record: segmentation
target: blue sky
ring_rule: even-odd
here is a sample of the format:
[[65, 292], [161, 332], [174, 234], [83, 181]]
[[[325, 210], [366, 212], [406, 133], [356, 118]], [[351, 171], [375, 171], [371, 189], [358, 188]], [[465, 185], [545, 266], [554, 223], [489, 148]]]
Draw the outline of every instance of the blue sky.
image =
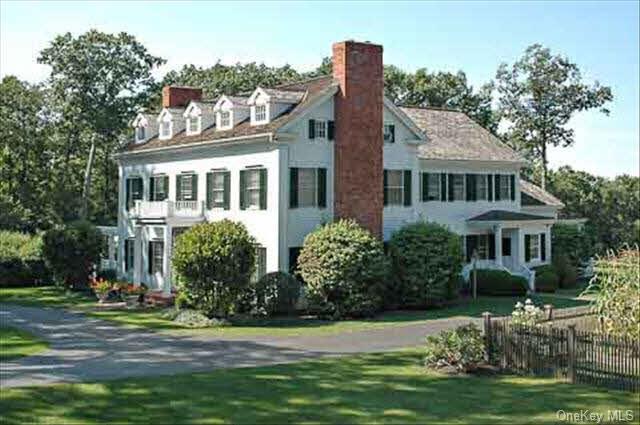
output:
[[184, 64], [211, 65], [218, 59], [225, 63], [256, 61], [274, 65], [290, 64], [300, 70], [312, 70], [330, 51], [332, 42], [345, 39], [368, 40], [384, 45], [385, 62], [409, 70], [424, 67], [432, 70], [465, 71], [471, 82], [479, 85], [493, 78], [499, 62], [513, 62], [529, 44], [540, 43], [568, 57], [579, 65], [588, 80], [597, 80], [612, 87], [615, 97], [609, 116], [593, 112], [580, 113], [570, 124], [576, 133], [576, 144], [573, 148], [552, 149], [550, 160], [553, 168], [566, 164], [597, 174], [611, 176], [622, 173], [639, 175], [640, 127], [639, 2], [504, 2], [309, 2], [304, 3], [238, 2], [231, 3], [187, 2], [16, 2], [3, 0], [0, 4], [0, 75], [13, 74], [30, 81], [39, 81], [47, 76], [47, 68], [36, 63], [38, 52], [57, 34], [68, 31], [80, 33], [92, 28], [110, 32], [125, 31], [133, 34], [154, 53], [168, 59], [168, 64], [159, 71], [159, 75]]

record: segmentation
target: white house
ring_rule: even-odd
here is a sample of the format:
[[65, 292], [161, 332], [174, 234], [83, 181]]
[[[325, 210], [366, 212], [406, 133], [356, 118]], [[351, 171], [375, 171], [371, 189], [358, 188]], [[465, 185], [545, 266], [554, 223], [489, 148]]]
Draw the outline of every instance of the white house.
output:
[[305, 236], [323, 223], [342, 217], [353, 217], [385, 241], [402, 225], [418, 220], [432, 220], [448, 226], [460, 235], [468, 258], [476, 251], [482, 267], [502, 268], [532, 279], [531, 267], [549, 262], [551, 256], [550, 229], [562, 204], [543, 190], [519, 178], [524, 159], [462, 112], [427, 108], [405, 108], [396, 106], [383, 95], [382, 46], [350, 41], [333, 44], [333, 75], [272, 88], [259, 87], [245, 96], [227, 94], [211, 101], [203, 100], [200, 88], [164, 87], [162, 110], [156, 114], [141, 114], [132, 121], [135, 138], [116, 155], [119, 164], [118, 273], [130, 280], [167, 293], [171, 290], [171, 255], [175, 236], [196, 223], [227, 218], [242, 222], [258, 242], [258, 274], [293, 268]]

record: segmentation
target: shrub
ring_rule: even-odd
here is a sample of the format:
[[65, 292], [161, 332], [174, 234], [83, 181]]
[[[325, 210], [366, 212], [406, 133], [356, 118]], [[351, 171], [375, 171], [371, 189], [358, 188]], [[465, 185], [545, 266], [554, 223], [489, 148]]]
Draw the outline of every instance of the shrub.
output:
[[565, 255], [573, 266], [577, 267], [582, 261], [586, 260], [594, 254], [594, 248], [590, 237], [583, 227], [577, 225], [565, 224], [554, 224], [551, 230], [553, 252], [561, 255]]
[[56, 227], [46, 232], [43, 238], [43, 255], [57, 282], [73, 289], [83, 289], [87, 287], [90, 275], [93, 270], [95, 264], [99, 261], [103, 244], [101, 234], [96, 227], [87, 222], [77, 221], [65, 225]]
[[389, 242], [389, 256], [391, 264], [393, 287], [391, 293], [399, 296], [398, 302], [403, 306], [423, 306], [432, 305], [454, 295], [452, 285], [455, 284], [462, 268], [463, 262], [462, 248], [460, 242], [460, 237], [443, 226], [433, 223], [420, 222], [407, 225], [395, 232]]
[[215, 319], [212, 319], [208, 317], [201, 312], [194, 310], [185, 309], [178, 312], [177, 311], [173, 320], [174, 322], [182, 326], [190, 328], [197, 328], [218, 327], [225, 326], [228, 324], [226, 322]]
[[558, 278], [559, 287], [564, 288], [570, 288], [574, 287], [577, 283], [578, 277], [578, 270], [576, 266], [572, 263], [568, 255], [564, 254], [554, 254], [552, 262]]
[[484, 353], [484, 342], [479, 328], [473, 324], [468, 324], [452, 330], [443, 331], [439, 335], [427, 337], [425, 362], [425, 366], [432, 368], [454, 367], [457, 372], [467, 372], [476, 368], [479, 363], [483, 361]]
[[554, 292], [558, 289], [559, 283], [559, 278], [556, 272], [554, 267], [550, 265], [543, 265], [535, 268], [535, 287], [536, 291], [543, 292]]
[[539, 307], [534, 304], [530, 299], [526, 299], [525, 303], [517, 302], [511, 316], [511, 323], [518, 325], [531, 326], [535, 326], [538, 322], [542, 320], [544, 316], [544, 311]]
[[[477, 271], [477, 293], [483, 295], [519, 296], [527, 294], [528, 289], [528, 283], [524, 277], [513, 275], [508, 272], [500, 270], [486, 270], [482, 269]], [[471, 274], [471, 279], [473, 278]]]
[[594, 307], [601, 321], [605, 332], [625, 336], [636, 339], [640, 333], [640, 280], [640, 250], [636, 247], [632, 249], [623, 249], [616, 254], [610, 253], [607, 257], [598, 258], [596, 262], [596, 273], [589, 286], [587, 291], [595, 295], [593, 302]]
[[172, 260], [173, 268], [177, 275], [177, 286], [192, 302], [197, 309], [208, 315], [226, 316], [231, 313], [248, 284], [254, 268], [256, 242], [243, 224], [226, 220], [195, 225], [185, 232], [177, 239]]
[[0, 231], [0, 287], [4, 287], [27, 286], [45, 284], [49, 283], [51, 279], [50, 273], [44, 262], [42, 255], [42, 239], [41, 235], [30, 235], [18, 232]]
[[371, 315], [380, 308], [387, 269], [382, 243], [353, 220], [341, 220], [336, 222], [324, 225], [306, 237], [298, 259], [300, 273], [308, 288], [308, 298], [312, 310], [322, 315], [337, 318], [348, 316], [355, 317]]
[[295, 312], [295, 307], [301, 292], [301, 283], [294, 277], [287, 273], [278, 271], [265, 274], [257, 282], [252, 282], [249, 286], [245, 297], [246, 310], [256, 315], [290, 314]]

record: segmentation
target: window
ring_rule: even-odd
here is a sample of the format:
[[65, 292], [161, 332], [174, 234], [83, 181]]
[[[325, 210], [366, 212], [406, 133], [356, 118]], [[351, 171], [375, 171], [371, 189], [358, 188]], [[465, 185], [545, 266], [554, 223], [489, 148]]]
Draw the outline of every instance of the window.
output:
[[395, 125], [391, 124], [384, 124], [383, 129], [383, 139], [385, 143], [394, 143], [395, 141]]
[[266, 273], [266, 248], [262, 247], [256, 247], [255, 269], [253, 275], [251, 279], [254, 282], [256, 282], [263, 277]]
[[148, 259], [149, 263], [149, 274], [163, 273], [164, 247], [164, 241], [149, 241], [149, 255]]
[[255, 107], [254, 118], [256, 122], [262, 122], [267, 120], [266, 105], [256, 105]]
[[126, 273], [132, 270], [134, 266], [134, 255], [135, 239], [131, 238], [127, 238], [129, 239], [125, 239], [125, 243], [124, 248], [125, 251], [124, 256], [125, 265], [124, 267]]
[[465, 194], [464, 189], [464, 174], [451, 174], [452, 178], [450, 180], [450, 184], [452, 184], [452, 188], [450, 190], [450, 194], [451, 192], [453, 197], [451, 200], [457, 201], [466, 199], [464, 197]]
[[163, 175], [153, 176], [150, 179], [150, 201], [163, 201], [168, 199], [168, 193], [169, 187], [168, 180], [168, 176]]
[[145, 139], [146, 135], [146, 130], [144, 126], [140, 126], [136, 128], [136, 138], [138, 141], [142, 141]]
[[266, 209], [267, 187], [267, 170], [262, 168], [241, 170], [240, 175], [240, 206], [242, 210], [247, 209]]
[[481, 259], [485, 260], [489, 258], [489, 235], [484, 234], [486, 235], [478, 235], [478, 241], [477, 248], [478, 258]]
[[177, 176], [176, 187], [177, 192], [176, 201], [197, 201], [197, 175], [192, 173], [185, 173]]
[[495, 234], [482, 234], [480, 235], [467, 235], [465, 239], [466, 243], [466, 253], [467, 261], [470, 262], [473, 260], [473, 255], [475, 250], [478, 260], [491, 260], [495, 259]]
[[298, 260], [302, 247], [289, 247], [289, 273], [295, 276], [296, 278], [301, 279], [298, 270]]
[[496, 177], [498, 177], [500, 182], [499, 185], [499, 199], [503, 200], [507, 200], [510, 199], [511, 193], [511, 179], [509, 175], [500, 175]]
[[507, 237], [503, 237], [505, 238], [502, 238], [502, 256], [506, 256], [507, 257], [511, 256], [511, 238]]
[[440, 200], [441, 189], [440, 186], [440, 174], [434, 173], [423, 173], [422, 182], [423, 185], [422, 190], [423, 194], [422, 199], [424, 201], [436, 201]]
[[134, 177], [126, 179], [126, 209], [129, 210], [135, 206], [135, 201], [143, 199], [143, 181], [141, 177]]
[[540, 258], [540, 250], [539, 235], [537, 234], [531, 234], [533, 235], [529, 235], [529, 250], [530, 256], [529, 261], [535, 260], [539, 260]]
[[230, 172], [226, 171], [216, 171], [207, 174], [207, 209], [220, 208], [229, 209]]
[[220, 112], [220, 127], [223, 128], [227, 128], [231, 126], [231, 112], [229, 111], [224, 111]]
[[488, 188], [487, 175], [483, 174], [475, 174], [476, 194], [476, 200], [488, 200]]
[[198, 134], [200, 131], [201, 118], [197, 116], [192, 116], [188, 118], [187, 127], [187, 132], [191, 134]]
[[403, 170], [386, 170], [386, 184], [384, 188], [386, 195], [387, 205], [403, 205], [403, 194], [404, 190], [403, 181]]
[[315, 137], [318, 138], [324, 139], [327, 137], [326, 128], [326, 121], [320, 120], [315, 120]]
[[169, 121], [163, 121], [160, 126], [160, 136], [163, 138], [167, 138], [171, 137], [171, 122]]

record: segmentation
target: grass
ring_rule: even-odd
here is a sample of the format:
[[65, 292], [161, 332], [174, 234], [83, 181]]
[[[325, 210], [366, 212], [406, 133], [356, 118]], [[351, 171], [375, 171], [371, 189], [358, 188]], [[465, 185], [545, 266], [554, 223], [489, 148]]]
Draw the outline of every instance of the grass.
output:
[[[100, 310], [95, 307], [95, 298], [75, 293], [67, 294], [54, 287], [32, 287], [28, 288], [10, 288], [0, 289], [0, 302], [14, 303], [18, 304], [59, 307], [81, 311], [91, 316], [116, 322], [125, 326], [142, 327], [175, 333], [202, 334], [235, 337], [258, 335], [285, 336], [316, 335], [355, 331], [424, 322], [430, 320], [458, 317], [480, 317], [484, 311], [489, 311], [496, 315], [506, 315], [511, 313], [516, 302], [524, 299], [517, 297], [480, 297], [476, 300], [464, 299], [457, 304], [445, 308], [408, 311], [386, 312], [372, 319], [336, 321], [326, 321], [306, 318], [290, 317], [266, 319], [256, 319], [234, 320], [233, 326], [222, 328], [188, 329], [162, 317], [162, 309], [120, 310]], [[572, 307], [585, 304], [586, 300], [577, 297], [578, 289], [555, 294], [543, 294], [538, 296], [542, 302], [553, 304], [555, 308]]]
[[62, 384], [51, 386], [3, 390], [0, 394], [0, 424], [34, 423], [266, 423], [444, 423], [467, 424], [558, 423], [557, 411], [576, 412], [583, 410], [605, 414], [614, 410], [633, 410], [634, 420], [638, 418], [639, 395], [563, 383], [550, 379], [508, 376], [490, 377], [452, 377], [425, 371], [420, 365], [421, 353], [417, 350], [318, 360], [278, 366], [221, 370], [205, 373], [82, 384]]
[[0, 361], [7, 361], [30, 355], [36, 354], [43, 351], [48, 347], [47, 343], [26, 332], [2, 325], [0, 328]]

